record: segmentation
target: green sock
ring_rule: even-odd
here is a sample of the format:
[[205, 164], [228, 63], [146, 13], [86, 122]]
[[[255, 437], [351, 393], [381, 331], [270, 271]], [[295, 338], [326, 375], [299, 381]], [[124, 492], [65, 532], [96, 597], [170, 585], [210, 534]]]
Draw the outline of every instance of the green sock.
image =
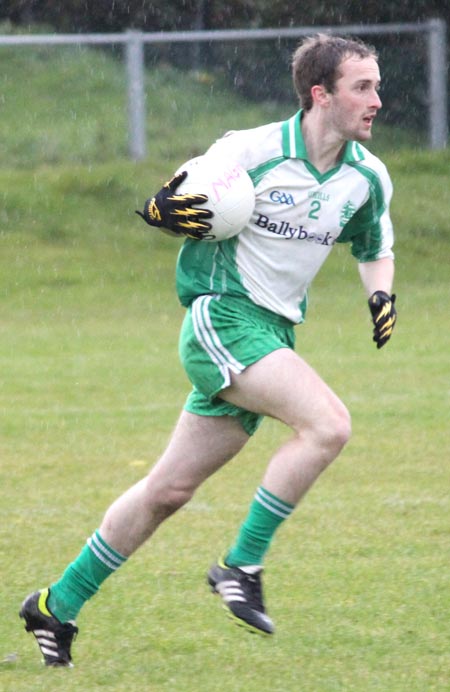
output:
[[241, 527], [235, 543], [225, 558], [225, 563], [229, 566], [235, 566], [258, 565], [262, 564], [264, 556], [268, 549], [274, 534], [279, 525], [292, 513], [294, 506], [289, 504], [278, 498], [260, 486], [257, 490], [247, 516]]
[[77, 558], [66, 569], [59, 581], [51, 586], [47, 605], [54, 616], [63, 623], [75, 619], [84, 603], [97, 592], [102, 582], [125, 562], [126, 558], [109, 546], [101, 537], [98, 530], [89, 539]]

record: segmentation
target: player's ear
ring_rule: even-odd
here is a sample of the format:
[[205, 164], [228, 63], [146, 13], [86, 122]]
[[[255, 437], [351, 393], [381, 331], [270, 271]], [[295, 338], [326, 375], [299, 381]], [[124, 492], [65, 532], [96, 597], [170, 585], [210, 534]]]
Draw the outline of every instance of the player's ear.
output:
[[322, 107], [327, 107], [330, 102], [330, 94], [322, 84], [314, 85], [311, 89], [311, 94], [313, 102], [314, 103]]

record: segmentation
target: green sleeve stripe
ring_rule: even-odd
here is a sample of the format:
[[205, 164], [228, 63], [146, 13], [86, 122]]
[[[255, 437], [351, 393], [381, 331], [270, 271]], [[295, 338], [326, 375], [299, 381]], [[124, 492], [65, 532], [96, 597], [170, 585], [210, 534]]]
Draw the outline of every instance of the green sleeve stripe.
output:
[[379, 218], [385, 209], [385, 206], [383, 190], [379, 176], [372, 170], [359, 163], [355, 163], [354, 166], [369, 182], [371, 196], [374, 202], [374, 216]]
[[369, 184], [369, 197], [367, 201], [359, 210], [346, 226], [337, 242], [352, 242], [352, 254], [361, 262], [372, 261], [376, 259], [381, 246], [382, 234], [380, 219], [386, 208], [383, 190], [379, 176], [372, 170], [358, 163], [353, 163], [354, 167], [366, 178]]
[[264, 176], [274, 168], [286, 160], [284, 156], [279, 156], [264, 163], [251, 170], [247, 171], [255, 186], [262, 180]]

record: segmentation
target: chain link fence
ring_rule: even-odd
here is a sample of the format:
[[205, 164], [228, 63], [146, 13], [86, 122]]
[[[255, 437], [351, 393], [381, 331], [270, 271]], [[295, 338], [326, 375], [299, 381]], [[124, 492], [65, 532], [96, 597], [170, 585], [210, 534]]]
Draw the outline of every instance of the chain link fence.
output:
[[12, 46], [22, 50], [27, 46], [39, 46], [89, 45], [124, 49], [127, 98], [128, 155], [135, 160], [145, 159], [147, 152], [147, 135], [149, 124], [147, 101], [145, 71], [166, 63], [187, 71], [195, 70], [199, 74], [218, 76], [223, 84], [250, 100], [263, 102], [273, 100], [296, 107], [291, 82], [289, 65], [292, 53], [302, 37], [321, 32], [358, 36], [373, 44], [379, 53], [382, 72], [382, 98], [384, 106], [379, 119], [389, 124], [426, 132], [427, 145], [434, 150], [447, 147], [448, 133], [448, 75], [446, 25], [443, 20], [436, 19], [421, 23], [279, 28], [275, 29], [172, 32], [149, 33], [134, 31], [117, 34], [64, 34], [0, 36], [0, 46]]

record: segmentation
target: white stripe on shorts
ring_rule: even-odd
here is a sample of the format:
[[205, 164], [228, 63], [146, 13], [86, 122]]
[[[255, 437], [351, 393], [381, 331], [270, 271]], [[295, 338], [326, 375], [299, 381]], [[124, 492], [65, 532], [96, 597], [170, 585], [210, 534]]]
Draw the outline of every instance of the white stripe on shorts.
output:
[[201, 296], [192, 303], [192, 317], [194, 329], [197, 339], [221, 372], [224, 379], [224, 386], [228, 386], [230, 382], [230, 376], [229, 371], [239, 375], [246, 367], [234, 358], [234, 357], [222, 343], [218, 335], [213, 326], [209, 312], [209, 305], [211, 301], [217, 299], [213, 296], [209, 295], [207, 296]]

